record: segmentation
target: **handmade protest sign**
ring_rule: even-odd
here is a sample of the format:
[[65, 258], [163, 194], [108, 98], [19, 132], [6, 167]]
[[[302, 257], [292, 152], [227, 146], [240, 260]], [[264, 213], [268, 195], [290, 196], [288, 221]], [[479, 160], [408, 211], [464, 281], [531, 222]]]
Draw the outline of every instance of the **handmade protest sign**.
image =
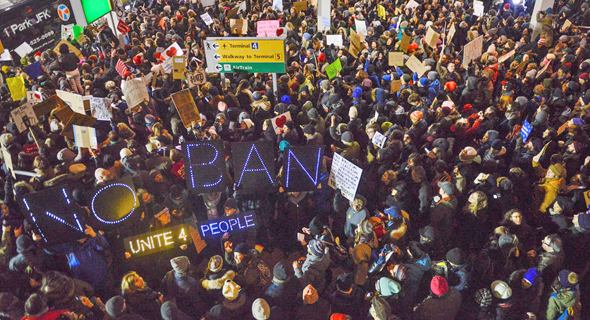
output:
[[522, 127], [520, 132], [524, 143], [526, 143], [528, 139], [533, 128], [531, 124], [525, 119]]
[[185, 127], [191, 127], [193, 121], [197, 122], [201, 120], [200, 114], [197, 107], [189, 88], [178, 92], [171, 95], [171, 98], [178, 112]]
[[402, 39], [400, 45], [400, 49], [405, 53], [407, 53], [411, 39], [412, 38], [404, 33], [402, 35]]
[[24, 42], [16, 48], [14, 50], [17, 54], [23, 58], [28, 54], [32, 52], [33, 52], [33, 48], [26, 42]]
[[326, 72], [329, 78], [330, 79], [335, 78], [333, 77], [337, 76], [338, 72], [342, 70], [342, 67], [340, 59], [338, 59], [335, 61], [327, 67], [326, 68]]
[[440, 37], [440, 33], [436, 32], [432, 27], [429, 27], [425, 37], [425, 43], [432, 48], [436, 48], [437, 44], [438, 41]]
[[220, 139], [203, 142], [195, 142], [183, 143], [182, 148], [184, 155], [184, 170], [183, 174], [186, 178], [187, 188], [197, 193], [211, 193], [224, 191], [229, 181], [226, 173], [225, 160], [225, 152], [223, 143]]
[[65, 91], [60, 90], [56, 90], [57, 95], [66, 105], [70, 107], [72, 111], [77, 112], [75, 113], [85, 114], [84, 103], [83, 97], [80, 95], [73, 93]]
[[91, 115], [100, 121], [110, 121], [112, 117], [111, 103], [110, 99], [102, 98], [90, 97], [90, 105]]
[[38, 91], [27, 91], [26, 96], [27, 94], [27, 102], [33, 105], [37, 104], [43, 101], [44, 99], [43, 95]]
[[7, 78], [6, 81], [9, 90], [11, 94], [13, 102], [14, 101], [19, 101], [24, 98], [26, 98], [26, 89], [23, 76], [16, 76], [18, 77]]
[[11, 155], [10, 154], [7, 149], [4, 145], [0, 145], [3, 159], [6, 166], [6, 167], [12, 175], [13, 178], [16, 179], [16, 174], [15, 176], [14, 168]]
[[201, 236], [198, 230], [199, 230], [199, 224], [195, 216], [191, 215], [192, 216], [185, 216], [184, 218], [185, 222], [188, 226], [191, 237], [197, 253], [201, 253], [202, 251], [207, 245], [205, 241]]
[[201, 4], [204, 6], [202, 7], [213, 6], [215, 5], [215, 0], [201, 0]]
[[262, 20], [257, 22], [257, 37], [275, 37], [276, 35], [276, 31], [280, 26], [280, 21], [278, 20]]
[[276, 134], [280, 134], [283, 127], [287, 121], [291, 121], [292, 120], [290, 112], [286, 111], [288, 112], [286, 112], [271, 119], [272, 124]]
[[381, 5], [377, 5], [378, 13], [378, 15], [381, 19], [385, 19], [386, 17], [386, 12], [385, 7]]
[[355, 23], [356, 31], [358, 34], [367, 35], [367, 29], [365, 20], [356, 20], [355, 18]]
[[180, 56], [184, 55], [184, 53], [182, 49], [178, 43], [175, 42], [171, 45], [165, 50], [161, 52], [161, 60], [166, 61], [171, 58], [176, 56]]
[[186, 69], [186, 56], [176, 56], [172, 58], [173, 64], [173, 79], [183, 80], [186, 79], [185, 71]]
[[253, 229], [257, 228], [258, 224], [255, 213], [251, 211], [243, 213], [224, 217], [217, 220], [212, 220], [201, 222], [199, 226], [199, 232], [201, 237], [205, 239], [222, 235], [226, 233], [232, 234], [244, 230]]
[[214, 21], [212, 18], [209, 14], [210, 13], [205, 13], [201, 15], [201, 17], [207, 26], [208, 26], [215, 22]]
[[84, 238], [85, 222], [82, 218], [87, 215], [85, 209], [81, 208], [73, 199], [71, 195], [71, 189], [66, 186], [60, 186], [43, 190], [25, 195], [19, 204], [33, 230], [33, 232], [41, 237], [40, 245], [50, 245], [64, 243], [79, 239]]
[[28, 126], [33, 126], [38, 124], [38, 120], [32, 107], [29, 103], [20, 106], [11, 111], [11, 116], [16, 125], [20, 133], [26, 130]]
[[352, 163], [343, 157], [336, 153], [335, 152], [332, 162], [332, 167], [328, 184], [334, 189], [340, 189], [344, 197], [350, 201], [354, 200], [363, 170]]
[[63, 44], [67, 45], [70, 51], [71, 52], [72, 52], [80, 59], [84, 59], [83, 55], [79, 49], [78, 49], [74, 46], [68, 41], [62, 39], [54, 48], [53, 50], [56, 54], [60, 54], [59, 51], [60, 46]]
[[96, 133], [96, 129], [91, 127], [87, 127], [75, 125], [73, 125], [73, 129], [74, 135], [75, 145], [80, 148], [87, 148], [98, 149], [98, 145]]
[[463, 67], [467, 69], [470, 62], [478, 58], [482, 55], [483, 40], [483, 36], [480, 36], [467, 44], [464, 46], [463, 59]]
[[385, 136], [379, 132], [375, 132], [374, 137], [373, 135], [372, 143], [380, 148], [383, 148], [384, 145], [386, 140], [386, 136]]
[[88, 127], [93, 127], [96, 122], [96, 118], [83, 114], [73, 113], [69, 119], [65, 124], [63, 129], [60, 133], [61, 136], [65, 136], [71, 139], [74, 139], [73, 125], [78, 125]]
[[389, 66], [402, 66], [403, 64], [403, 53], [401, 52], [389, 52], [388, 56], [388, 60]]
[[70, 36], [71, 36], [75, 35], [73, 33], [74, 24], [71, 24], [67, 25], [61, 25], [61, 39], [64, 40], [68, 40]]
[[320, 181], [321, 174], [322, 147], [312, 146], [296, 146], [285, 149], [283, 165], [282, 184], [286, 191], [312, 191], [316, 189]]
[[259, 141], [255, 142], [232, 143], [233, 161], [235, 185], [235, 190], [239, 193], [245, 194], [270, 192], [275, 184], [274, 175], [274, 162], [275, 156], [274, 143], [271, 141]]
[[413, 0], [410, 0], [406, 6], [407, 9], [413, 10], [420, 5], [419, 4], [419, 3]]
[[206, 83], [207, 79], [205, 70], [201, 67], [198, 67], [193, 73], [188, 73], [188, 78], [189, 88], [192, 88], [198, 85], [200, 85]]
[[339, 48], [343, 47], [343, 40], [342, 35], [336, 34], [338, 35], [326, 35], [327, 39], [327, 45], [335, 44], [333, 45]]
[[360, 41], [360, 36], [355, 32], [351, 28], [351, 33], [349, 37], [350, 44], [349, 45], [349, 53], [355, 57], [356, 58], [358, 58], [358, 54], [361, 50], [362, 49]]
[[53, 95], [47, 99], [35, 105], [33, 105], [33, 109], [37, 117], [40, 117], [46, 114], [51, 112], [53, 109], [58, 108], [66, 108], [66, 107], [62, 100], [55, 95]]
[[484, 5], [482, 1], [475, 0], [473, 3], [474, 15], [479, 17], [483, 17], [484, 15]]
[[506, 53], [498, 58], [498, 64], [500, 64], [504, 62], [510, 58], [515, 55], [516, 50], [515, 49]]
[[190, 243], [191, 240], [189, 226], [185, 224], [181, 224], [167, 228], [130, 237], [124, 239], [124, 243], [126, 252], [130, 253], [132, 257], [137, 257], [144, 256], [163, 251], [176, 248], [184, 244]]
[[446, 43], [447, 43], [451, 42], [456, 32], [456, 30], [455, 23], [453, 23], [450, 28], [447, 34]]
[[565, 32], [568, 28], [572, 26], [572, 22], [568, 19], [566, 19], [566, 20], [562, 26], [560, 30], [560, 32]]
[[283, 11], [283, 1], [281, 0], [273, 0], [272, 3], [273, 3], [272, 8], [274, 10], [279, 11]]
[[412, 55], [406, 62], [406, 66], [413, 72], [415, 72], [419, 75], [417, 76], [420, 77], [426, 72], [426, 68], [423, 64], [419, 59]]
[[90, 205], [92, 216], [101, 226], [101, 228], [107, 228], [116, 227], [127, 221], [131, 221], [132, 216], [138, 216], [136, 214], [140, 205], [131, 176], [127, 176], [101, 187], [97, 190], [92, 198]]
[[132, 109], [132, 110], [137, 108], [145, 101], [149, 101], [150, 97], [145, 84], [142, 78], [136, 78], [125, 82], [125, 86], [123, 92], [128, 108]]
[[401, 84], [402, 86], [401, 80], [392, 80], [391, 83], [391, 87], [390, 92], [399, 92], [401, 89]]
[[306, 0], [302, 1], [299, 1], [293, 2], [293, 8], [298, 12], [307, 10], [307, 8], [308, 4]]

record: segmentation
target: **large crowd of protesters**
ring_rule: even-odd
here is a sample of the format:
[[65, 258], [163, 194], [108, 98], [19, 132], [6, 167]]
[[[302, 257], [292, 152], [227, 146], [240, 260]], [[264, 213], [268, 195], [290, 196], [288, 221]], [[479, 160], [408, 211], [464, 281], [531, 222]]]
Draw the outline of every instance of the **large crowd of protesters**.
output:
[[[200, 1], [137, 0], [123, 19], [130, 28], [123, 45], [104, 21], [99, 22], [96, 36], [86, 29], [87, 41], [71, 41], [82, 52], [82, 60], [67, 45], [28, 56], [1, 67], [0, 143], [7, 152], [3, 152], [0, 261], [0, 319], [54, 320], [59, 319], [304, 319], [442, 319], [588, 319], [588, 273], [590, 266], [589, 149], [590, 88], [589, 3], [583, 0], [561, 0], [545, 10], [534, 12], [535, 2], [483, 1], [484, 13], [474, 11], [474, 2], [461, 0], [331, 1], [330, 30], [324, 30], [311, 1], [303, 12], [290, 1], [283, 1], [281, 10], [271, 1], [246, 0], [246, 10], [236, 10], [240, 3], [226, 1], [204, 8]], [[289, 192], [279, 182], [265, 193], [241, 194], [231, 184], [222, 192], [196, 194], [171, 169], [182, 160], [181, 142], [222, 140], [226, 150], [226, 176], [233, 181], [231, 142], [272, 141], [276, 165], [271, 174], [280, 175], [284, 149], [293, 146], [323, 146], [322, 173], [315, 191]], [[72, 185], [73, 201], [88, 209], [94, 190], [126, 176], [131, 176], [140, 204], [133, 226], [106, 231], [88, 221], [79, 240], [46, 246], [20, 204], [24, 196], [57, 186]], [[162, 52], [175, 42], [186, 51], [189, 74], [207, 65], [203, 42], [208, 37], [255, 37], [257, 20], [278, 20], [285, 31], [286, 73], [277, 74], [276, 90], [270, 73], [207, 73], [207, 82], [196, 86], [160, 71]], [[99, 149], [77, 148], [73, 139], [59, 135], [65, 125], [52, 112], [39, 118], [38, 124], [21, 133], [9, 112], [27, 101], [14, 101], [6, 79], [24, 75], [26, 88], [49, 98], [58, 90], [112, 100], [112, 120], [95, 122]], [[213, 220], [245, 211], [255, 212], [260, 225], [256, 230], [225, 234], [205, 240], [208, 246], [199, 253], [193, 243], [142, 257], [134, 257], [122, 246], [122, 238], [185, 223], [185, 219]], [[327, 183], [335, 153], [362, 169], [361, 179], [352, 202]], [[124, 83], [152, 72], [155, 81], [146, 84], [150, 98], [139, 108], [128, 108], [123, 92]], [[189, 87], [202, 120], [184, 125], [170, 95]], [[482, 55], [464, 64], [465, 45], [483, 36]], [[230, 27], [230, 20], [247, 18], [247, 34], [238, 35]], [[270, 119], [289, 111], [292, 119], [276, 132]], [[404, 65], [412, 55], [427, 69], [421, 76]], [[391, 52], [403, 52], [403, 65], [391, 66], [388, 59]], [[6, 156], [16, 170], [37, 173], [34, 177], [10, 174]], [[329, 77], [327, 67], [339, 58], [342, 69]], [[328, 45], [327, 35], [341, 35], [343, 46]], [[426, 33], [431, 29], [441, 35], [436, 43], [426, 42]], [[356, 35], [356, 20], [366, 21], [366, 34]], [[382, 148], [372, 142], [378, 132], [387, 138]], [[38, 143], [38, 155], [32, 155], [22, 147]], [[29, 75], [37, 62], [42, 66], [42, 74]], [[124, 62], [127, 72], [120, 74], [117, 62]], [[214, 21], [208, 25], [202, 17], [206, 12]], [[281, 260], [270, 266], [270, 256]]]

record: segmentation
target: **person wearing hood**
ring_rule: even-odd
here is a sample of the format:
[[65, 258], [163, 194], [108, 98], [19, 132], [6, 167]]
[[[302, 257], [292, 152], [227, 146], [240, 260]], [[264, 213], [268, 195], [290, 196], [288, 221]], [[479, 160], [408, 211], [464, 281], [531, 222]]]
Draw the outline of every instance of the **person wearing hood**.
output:
[[211, 312], [214, 308], [219, 307], [225, 310], [228, 316], [229, 317], [224, 319], [230, 319], [234, 320], [243, 319], [251, 312], [251, 302], [246, 291], [242, 289], [240, 285], [233, 281], [228, 279], [225, 282], [222, 289], [223, 297], [224, 297], [223, 301], [212, 308], [209, 312]]
[[295, 276], [299, 279], [301, 286], [312, 285], [322, 291], [323, 291], [326, 280], [326, 276], [330, 265], [330, 254], [326, 245], [321, 240], [311, 239], [307, 246], [307, 253], [306, 258], [293, 261], [293, 267]]
[[432, 262], [429, 254], [424, 251], [419, 243], [415, 241], [410, 241], [407, 248], [407, 253], [410, 259], [402, 265], [407, 269], [407, 277], [404, 282], [404, 289], [406, 292], [406, 296], [408, 299], [408, 303], [413, 306], [420, 297], [419, 294], [420, 287], [425, 273], [431, 270]]
[[273, 278], [271, 283], [264, 293], [264, 298], [271, 307], [277, 306], [287, 310], [297, 310], [299, 304], [297, 301], [297, 296], [301, 289], [300, 287], [300, 283], [294, 273], [292, 266], [288, 264], [284, 264], [281, 262], [277, 262], [273, 269]]
[[9, 263], [9, 269], [14, 272], [25, 274], [28, 267], [31, 267], [38, 272], [43, 271], [42, 267], [44, 262], [48, 257], [45, 251], [38, 249], [34, 240], [27, 234], [20, 234], [16, 240], [16, 249], [18, 254], [11, 259]]
[[259, 265], [264, 266], [268, 272], [268, 269], [261, 259], [260, 253], [255, 249], [249, 249], [247, 243], [240, 243], [234, 249], [232, 243], [226, 241], [224, 244], [224, 250], [225, 260], [228, 264], [237, 268], [236, 275], [234, 279], [237, 284], [245, 291], [252, 293], [258, 293], [266, 284], [266, 274], [263, 275]]
[[326, 299], [330, 302], [332, 313], [340, 313], [349, 315], [355, 319], [357, 318], [361, 318], [362, 314], [362, 309], [357, 307], [363, 303], [363, 290], [354, 284], [354, 276], [350, 273], [344, 273], [346, 274], [339, 275], [336, 281], [330, 284], [326, 291]]
[[105, 305], [105, 310], [108, 316], [109, 316], [114, 320], [145, 320], [141, 315], [137, 314], [130, 313], [127, 307], [125, 300], [122, 296], [118, 295], [109, 299]]
[[[165, 296], [167, 300], [174, 301], [174, 307], [178, 308], [187, 313], [199, 316], [203, 315], [207, 310], [206, 306], [201, 300], [199, 296], [200, 291], [198, 279], [200, 277], [196, 274], [196, 270], [191, 265], [187, 256], [179, 256], [170, 260], [170, 263], [173, 269], [166, 274], [162, 281], [163, 286], [165, 286]], [[163, 304], [161, 308], [165, 308]]]
[[168, 301], [163, 303], [160, 310], [161, 312], [161, 316], [163, 320], [191, 320], [195, 318], [190, 316], [189, 316], [178, 308], [175, 303], [171, 301]]
[[302, 297], [303, 303], [298, 312], [296, 319], [318, 320], [322, 320], [327, 319], [330, 312], [330, 306], [329, 302], [322, 297], [319, 296], [318, 291], [315, 287], [310, 284], [303, 289]]
[[42, 294], [34, 293], [29, 296], [25, 304], [25, 315], [21, 320], [53, 320], [57, 319], [62, 315], [67, 315], [71, 312], [67, 310], [50, 310]]
[[547, 308], [546, 319], [550, 320], [554, 320], [561, 316], [565, 313], [575, 319], [577, 316], [581, 315], [581, 306], [579, 305], [580, 295], [579, 279], [578, 274], [569, 270], [561, 270], [554, 282], [551, 288], [553, 292], [550, 295]]
[[346, 220], [344, 228], [344, 233], [348, 238], [351, 243], [355, 237], [355, 231], [361, 221], [365, 220], [368, 216], [368, 211], [365, 206], [366, 206], [366, 200], [364, 196], [357, 194], [354, 200], [350, 202], [350, 206], [346, 213]]

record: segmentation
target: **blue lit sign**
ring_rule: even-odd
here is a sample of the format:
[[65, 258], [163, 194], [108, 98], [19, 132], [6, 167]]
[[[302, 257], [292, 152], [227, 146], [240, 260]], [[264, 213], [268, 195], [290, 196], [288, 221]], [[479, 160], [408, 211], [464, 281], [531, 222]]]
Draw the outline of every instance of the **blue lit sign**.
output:
[[232, 145], [233, 162], [236, 180], [236, 190], [241, 193], [246, 193], [269, 192], [275, 184], [274, 175], [274, 144], [270, 141], [258, 141], [256, 142], [234, 143]]
[[205, 221], [199, 224], [199, 231], [202, 238], [219, 236], [225, 233], [233, 233], [238, 232], [241, 230], [256, 228], [258, 224], [254, 212], [250, 212], [224, 217], [220, 219], [216, 220]]
[[187, 184], [188, 188], [200, 193], [206, 192], [207, 193], [223, 191], [227, 184], [227, 179], [225, 173], [225, 155], [222, 141], [210, 141], [201, 143], [185, 143], [183, 146], [185, 157], [185, 169]]
[[[321, 161], [322, 157], [322, 148], [315, 146], [305, 146], [301, 147], [288, 147], [285, 152], [286, 156], [283, 165], [283, 185], [287, 191], [310, 191], [315, 190], [319, 182]], [[303, 179], [299, 177], [304, 177]]]

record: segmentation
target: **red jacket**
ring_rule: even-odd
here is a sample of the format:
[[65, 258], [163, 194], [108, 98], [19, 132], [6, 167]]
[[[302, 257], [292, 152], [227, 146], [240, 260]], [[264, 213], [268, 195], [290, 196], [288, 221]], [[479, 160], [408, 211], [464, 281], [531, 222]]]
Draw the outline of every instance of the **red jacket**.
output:
[[21, 319], [22, 320], [54, 320], [58, 318], [61, 314], [67, 314], [70, 312], [67, 310], [56, 310], [52, 311], [49, 311], [46, 313], [40, 316], [34, 316], [36, 317], [30, 316], [26, 316]]

